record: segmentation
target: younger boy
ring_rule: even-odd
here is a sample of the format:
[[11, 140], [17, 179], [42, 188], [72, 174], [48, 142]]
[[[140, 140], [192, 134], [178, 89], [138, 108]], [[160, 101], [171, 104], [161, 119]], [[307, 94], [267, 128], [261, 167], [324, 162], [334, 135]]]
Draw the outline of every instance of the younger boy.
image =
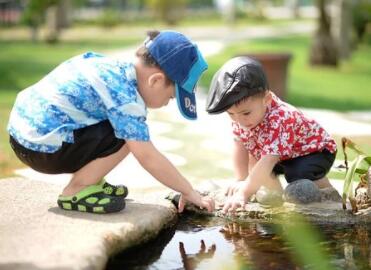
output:
[[11, 145], [20, 160], [37, 171], [54, 174], [65, 173], [73, 173], [72, 179], [58, 198], [58, 204], [62, 209], [98, 213], [118, 212], [125, 207], [124, 199], [128, 193], [125, 186], [114, 186], [104, 181], [103, 177], [108, 173], [131, 152], [143, 167], [160, 182], [182, 194], [178, 209], [182, 211], [186, 200], [212, 212], [215, 203], [209, 198], [200, 196], [191, 185], [165, 157], [151, 143], [146, 122], [147, 108], [159, 108], [167, 105], [170, 99], [176, 97], [180, 111], [188, 119], [196, 119], [195, 96], [194, 92], [195, 86], [202, 73], [207, 69], [207, 65], [196, 45], [180, 33], [172, 31], [153, 31], [148, 33], [148, 38], [136, 53], [137, 59], [135, 63], [130, 63], [89, 52], [67, 60], [38, 82], [19, 93], [10, 116], [8, 127]]
[[265, 73], [261, 65], [256, 61], [247, 57], [237, 57], [226, 62], [218, 72], [214, 75], [208, 96], [206, 110], [211, 114], [227, 112], [231, 118], [234, 137], [234, 148], [233, 157], [235, 174], [238, 181], [227, 189], [228, 198], [223, 208], [224, 212], [233, 211], [240, 206], [244, 205], [250, 197], [262, 186], [280, 192], [282, 188], [277, 178], [277, 174], [284, 174], [287, 182], [291, 183], [301, 179], [308, 179], [312, 181], [320, 188], [332, 187], [326, 175], [334, 162], [336, 151], [336, 143], [323, 128], [315, 121], [306, 117], [303, 113], [292, 106], [280, 100], [269, 88]]

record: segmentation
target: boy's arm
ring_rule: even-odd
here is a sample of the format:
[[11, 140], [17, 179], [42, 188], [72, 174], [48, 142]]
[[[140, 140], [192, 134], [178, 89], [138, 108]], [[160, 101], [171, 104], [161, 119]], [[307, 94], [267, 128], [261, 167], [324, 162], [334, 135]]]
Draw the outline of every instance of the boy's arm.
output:
[[235, 140], [234, 139], [233, 148], [233, 164], [235, 176], [237, 180], [238, 181], [234, 182], [229, 186], [227, 188], [225, 192], [225, 195], [230, 196], [232, 196], [239, 188], [242, 183], [241, 181], [245, 180], [248, 175], [249, 171], [249, 154], [247, 150], [241, 141]]
[[170, 188], [181, 193], [183, 198], [180, 200], [179, 207], [180, 213], [184, 207], [184, 199], [210, 211], [214, 210], [214, 201], [207, 197], [202, 197], [199, 193], [195, 191], [191, 185], [178, 171], [174, 166], [164, 155], [160, 153], [150, 141], [128, 141], [126, 142], [130, 151], [135, 157], [144, 169], [145, 169], [160, 182]]
[[241, 141], [234, 140], [233, 158], [234, 168], [235, 173], [237, 180], [241, 181], [246, 179], [248, 175], [249, 171], [249, 154], [247, 150]]
[[238, 207], [243, 206], [250, 196], [257, 192], [257, 191], [271, 177], [272, 171], [275, 165], [279, 160], [279, 156], [271, 155], [265, 155], [258, 161], [251, 171], [250, 175], [248, 177], [247, 181], [244, 181], [244, 183], [234, 195], [228, 199], [223, 208], [223, 212], [231, 211], [235, 211]]

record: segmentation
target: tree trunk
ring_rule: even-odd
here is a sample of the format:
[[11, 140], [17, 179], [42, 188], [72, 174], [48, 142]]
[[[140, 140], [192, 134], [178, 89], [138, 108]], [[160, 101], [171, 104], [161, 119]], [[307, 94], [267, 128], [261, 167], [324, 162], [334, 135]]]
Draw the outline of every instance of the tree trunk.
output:
[[317, 5], [319, 12], [319, 17], [318, 21], [319, 25], [312, 44], [310, 54], [310, 63], [313, 65], [320, 65], [337, 66], [338, 62], [338, 54], [336, 46], [331, 34], [331, 22], [326, 10], [326, 0], [317, 0]]
[[338, 0], [337, 5], [338, 15], [336, 19], [337, 21], [334, 31], [336, 39], [338, 46], [339, 53], [339, 57], [343, 59], [349, 59], [351, 52], [351, 44], [352, 22], [352, 4], [347, 0]]
[[58, 1], [57, 16], [57, 27], [60, 29], [66, 28], [70, 26], [71, 22], [71, 1], [69, 0]]
[[46, 24], [47, 26], [46, 41], [50, 43], [54, 43], [58, 41], [61, 29], [64, 28], [68, 27], [70, 24], [70, 7], [71, 5], [70, 0], [63, 0], [65, 1], [60, 1], [55, 5], [49, 7], [46, 12]]
[[232, 24], [234, 23], [236, 18], [236, 14], [235, 1], [233, 0], [229, 0], [227, 4], [226, 5], [225, 9], [224, 13], [225, 12], [224, 16], [227, 23]]
[[58, 12], [58, 6], [56, 5], [52, 5], [54, 6], [49, 7], [46, 12], [46, 25], [47, 29], [46, 36], [45, 38], [48, 43], [55, 43], [58, 41], [59, 35], [58, 18], [57, 14]]
[[289, 7], [291, 11], [294, 18], [300, 18], [300, 14], [299, 9], [300, 5], [299, 0], [286, 0], [286, 6]]
[[39, 34], [39, 27], [37, 26], [32, 26], [31, 29], [31, 40], [34, 44], [35, 43], [38, 41], [39, 37], [38, 32]]

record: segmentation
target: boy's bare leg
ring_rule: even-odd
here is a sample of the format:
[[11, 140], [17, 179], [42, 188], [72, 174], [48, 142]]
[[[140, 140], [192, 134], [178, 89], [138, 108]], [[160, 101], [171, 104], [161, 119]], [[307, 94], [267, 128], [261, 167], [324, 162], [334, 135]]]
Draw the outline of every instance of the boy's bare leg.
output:
[[271, 173], [270, 178], [266, 178], [264, 182], [263, 181], [262, 186], [264, 186], [270, 190], [274, 190], [277, 191], [282, 192], [283, 190], [282, 186], [278, 178], [278, 177]]
[[87, 186], [93, 185], [97, 183], [115, 167], [120, 162], [128, 155], [129, 149], [125, 143], [120, 150], [108, 156], [101, 158], [96, 159], [92, 161], [73, 174], [73, 176], [69, 183], [64, 189], [62, 193], [63, 196], [70, 196], [75, 194], [83, 189]]
[[[282, 192], [283, 190], [282, 186], [277, 176], [276, 176], [272, 173], [269, 178], [266, 178], [261, 184], [261, 186], [265, 186], [267, 188], [271, 190], [274, 190]], [[249, 155], [249, 174], [257, 162], [257, 160], [251, 155]]]
[[313, 182], [317, 185], [317, 187], [321, 189], [324, 188], [333, 187], [328, 178], [326, 177], [322, 177], [324, 178], [319, 179]]

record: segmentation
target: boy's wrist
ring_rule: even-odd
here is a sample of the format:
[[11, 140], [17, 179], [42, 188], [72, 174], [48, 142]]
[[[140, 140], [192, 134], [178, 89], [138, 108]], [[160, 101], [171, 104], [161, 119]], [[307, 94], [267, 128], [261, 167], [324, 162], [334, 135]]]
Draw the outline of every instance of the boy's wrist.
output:
[[189, 189], [185, 191], [181, 192], [183, 196], [189, 197], [187, 196], [189, 196], [194, 192], [196, 191], [192, 188]]

